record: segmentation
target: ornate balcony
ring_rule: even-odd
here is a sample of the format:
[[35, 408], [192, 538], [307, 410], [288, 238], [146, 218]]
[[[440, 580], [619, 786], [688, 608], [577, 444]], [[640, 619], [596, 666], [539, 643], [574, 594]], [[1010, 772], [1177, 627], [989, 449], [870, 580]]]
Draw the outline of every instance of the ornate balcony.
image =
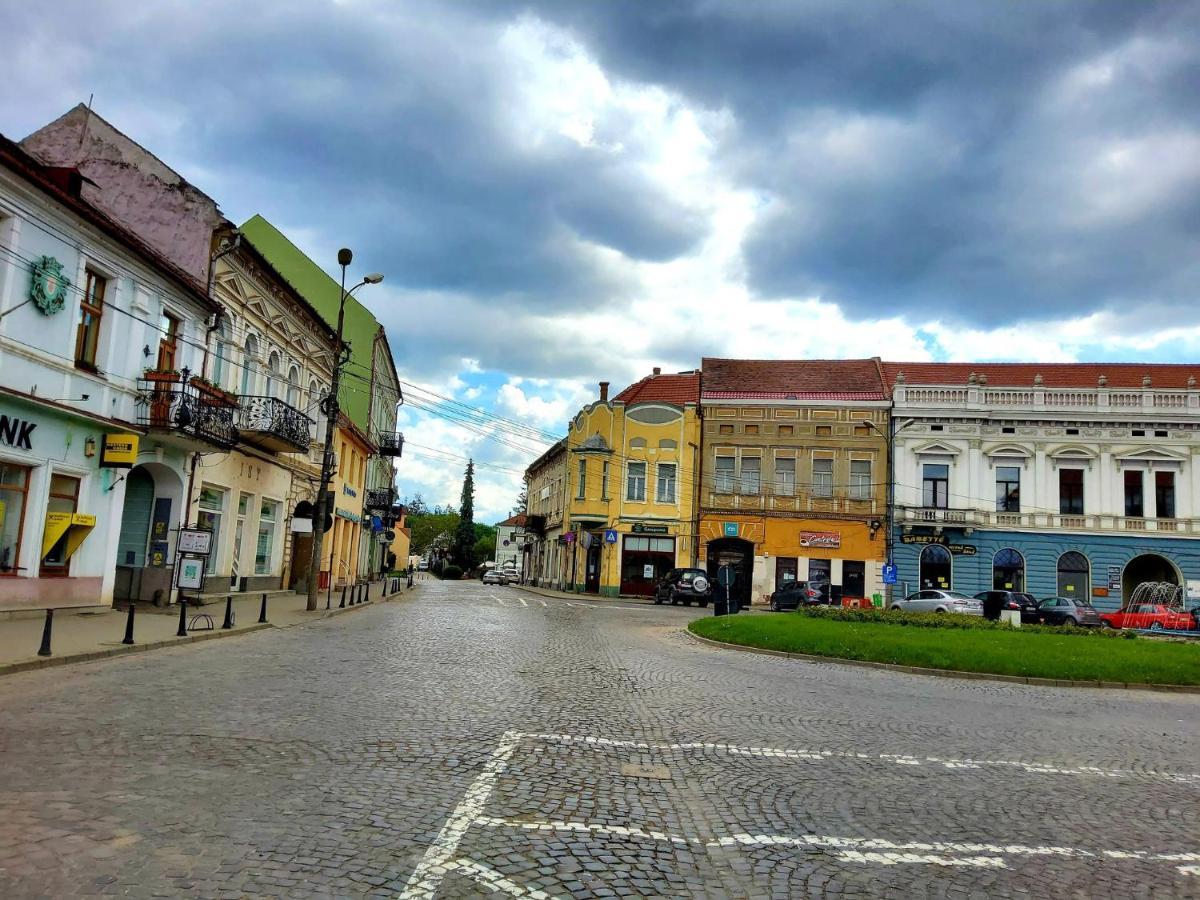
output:
[[981, 517], [978, 510], [972, 509], [945, 508], [935, 507], [902, 507], [897, 510], [897, 518], [899, 522], [904, 523], [961, 526], [981, 524]]
[[266, 396], [241, 396], [237, 421], [237, 428], [243, 441], [269, 451], [287, 453], [304, 452], [308, 450], [314, 420], [280, 399]]
[[364, 504], [364, 509], [380, 511], [390, 510], [396, 498], [395, 492], [394, 488], [376, 488], [365, 491]]
[[208, 389], [200, 383], [189, 380], [186, 373], [147, 371], [144, 377], [137, 382], [138, 392], [136, 399], [138, 424], [155, 432], [167, 442], [190, 449], [201, 445], [229, 449], [237, 442], [239, 436], [236, 425], [238, 406], [236, 399], [223, 393]]
[[404, 441], [404, 437], [403, 433], [397, 432], [387, 432], [379, 434], [378, 447], [379, 456], [392, 457], [401, 457]]

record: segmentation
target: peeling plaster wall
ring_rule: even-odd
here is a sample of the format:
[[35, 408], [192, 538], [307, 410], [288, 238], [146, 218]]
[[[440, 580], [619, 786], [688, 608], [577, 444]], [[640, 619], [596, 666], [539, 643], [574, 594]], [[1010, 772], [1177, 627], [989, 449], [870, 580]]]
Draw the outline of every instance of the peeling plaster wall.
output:
[[213, 232], [224, 220], [215, 201], [193, 186], [149, 152], [81, 104], [24, 139], [20, 144], [30, 153], [50, 166], [75, 167], [96, 185], [84, 183], [82, 197], [128, 229], [192, 276], [199, 285], [206, 285]]

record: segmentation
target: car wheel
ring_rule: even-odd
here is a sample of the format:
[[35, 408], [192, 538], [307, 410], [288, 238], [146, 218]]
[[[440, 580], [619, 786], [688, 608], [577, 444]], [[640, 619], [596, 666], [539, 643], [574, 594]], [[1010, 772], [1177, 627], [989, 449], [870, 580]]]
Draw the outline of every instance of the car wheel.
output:
[[676, 597], [672, 597], [671, 601], [671, 605], [678, 605], [680, 604], [680, 600]]
[[936, 613], [945, 613], [948, 611], [944, 608], [940, 607], [936, 609], [933, 611]]
[[899, 612], [902, 611], [902, 607], [898, 605], [894, 605], [890, 607], [890, 611], [895, 611]]
[[1101, 622], [1101, 627], [1106, 630], [1113, 630], [1114, 628], [1111, 622], [1105, 620]]
[[1159, 622], [1153, 622], [1150, 626], [1150, 631], [1162, 631], [1164, 628], [1163, 623]]
[[683, 603], [684, 606], [689, 607], [691, 606], [692, 602], [689, 598], [684, 598]]

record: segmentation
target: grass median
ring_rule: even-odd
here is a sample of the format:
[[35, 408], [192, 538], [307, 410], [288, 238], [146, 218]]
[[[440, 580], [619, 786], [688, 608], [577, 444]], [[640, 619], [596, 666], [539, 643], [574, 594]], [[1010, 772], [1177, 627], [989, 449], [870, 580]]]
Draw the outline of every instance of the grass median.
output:
[[1181, 685], [1200, 685], [1200, 645], [1140, 638], [1132, 639], [1038, 629], [915, 627], [875, 620], [856, 620], [791, 613], [700, 618], [687, 626], [694, 634], [717, 641], [777, 651], [939, 669], [1068, 680]]

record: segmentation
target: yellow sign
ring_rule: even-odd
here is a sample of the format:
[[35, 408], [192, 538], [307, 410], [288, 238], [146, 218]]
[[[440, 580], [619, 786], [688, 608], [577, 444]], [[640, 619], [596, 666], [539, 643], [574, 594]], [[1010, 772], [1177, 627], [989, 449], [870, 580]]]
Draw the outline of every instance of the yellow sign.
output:
[[130, 468], [135, 464], [138, 453], [138, 446], [139, 436], [135, 434], [105, 434], [102, 447], [100, 461], [100, 466], [106, 468]]
[[62, 537], [66, 535], [62, 559], [63, 563], [70, 558], [96, 524], [96, 516], [89, 514], [62, 512], [47, 512], [42, 547], [42, 560], [46, 557]]

